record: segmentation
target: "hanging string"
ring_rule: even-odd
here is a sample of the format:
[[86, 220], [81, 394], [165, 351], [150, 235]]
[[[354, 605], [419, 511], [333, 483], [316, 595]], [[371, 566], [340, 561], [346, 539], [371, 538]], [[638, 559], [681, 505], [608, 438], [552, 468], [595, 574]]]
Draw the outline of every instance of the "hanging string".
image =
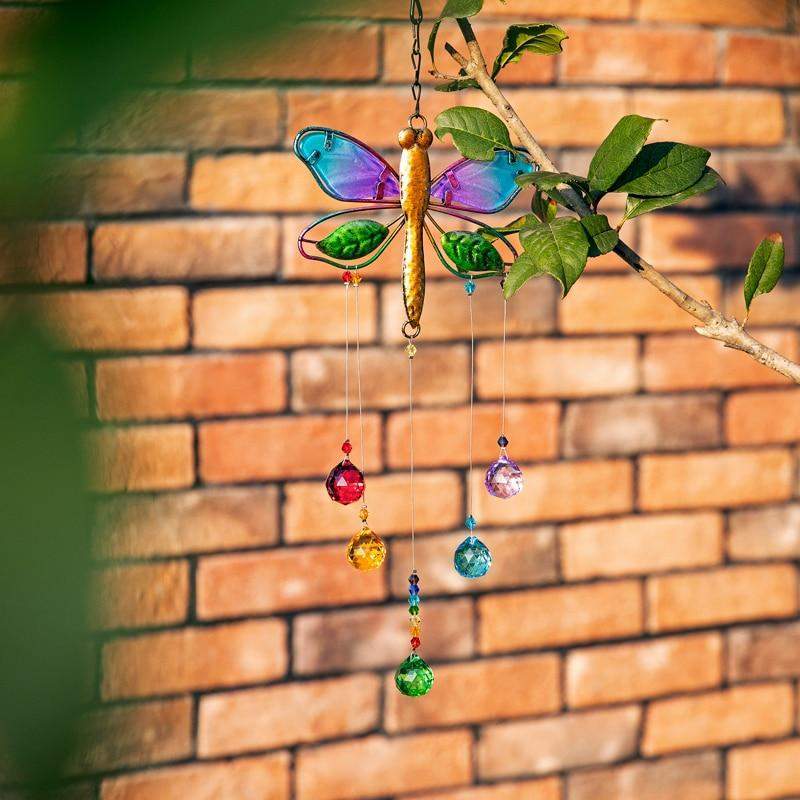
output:
[[349, 295], [350, 280], [348, 280], [344, 283], [345, 311], [344, 320], [345, 346], [344, 393], [345, 421], [344, 425], [345, 431], [345, 440], [349, 440]]
[[414, 473], [414, 410], [413, 393], [414, 389], [413, 376], [413, 362], [416, 348], [410, 338], [407, 346], [408, 360], [408, 388], [409, 410], [409, 431], [410, 491], [410, 520], [412, 573], [416, 568], [415, 551], [415, 496]]
[[473, 496], [474, 492], [473, 471], [473, 445], [474, 423], [474, 366], [475, 344], [474, 328], [473, 305], [473, 293], [468, 291], [469, 326], [470, 334], [470, 391], [469, 418], [468, 445], [468, 489], [467, 512], [468, 517], [473, 514]]
[[[364, 422], [362, 392], [361, 359], [360, 354], [360, 317], [359, 296], [360, 276], [356, 275], [359, 279], [355, 284], [355, 321], [356, 329], [355, 333], [356, 353], [357, 390], [358, 404], [360, 446], [360, 467], [363, 474], [367, 475], [367, 468], [365, 455], [364, 432]], [[362, 505], [366, 505], [366, 480], [362, 497]]]
[[507, 312], [508, 302], [504, 297], [503, 302], [503, 319], [502, 340], [501, 363], [501, 412], [500, 433], [501, 437], [505, 435], [506, 409], [506, 344], [507, 322]]

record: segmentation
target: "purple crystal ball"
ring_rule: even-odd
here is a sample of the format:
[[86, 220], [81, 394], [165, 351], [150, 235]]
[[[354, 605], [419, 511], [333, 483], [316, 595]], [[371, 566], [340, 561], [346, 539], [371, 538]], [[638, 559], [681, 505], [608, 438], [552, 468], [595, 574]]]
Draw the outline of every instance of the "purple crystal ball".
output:
[[523, 478], [522, 471], [516, 463], [505, 456], [501, 456], [489, 466], [484, 483], [490, 495], [503, 499], [507, 499], [516, 495], [523, 489]]

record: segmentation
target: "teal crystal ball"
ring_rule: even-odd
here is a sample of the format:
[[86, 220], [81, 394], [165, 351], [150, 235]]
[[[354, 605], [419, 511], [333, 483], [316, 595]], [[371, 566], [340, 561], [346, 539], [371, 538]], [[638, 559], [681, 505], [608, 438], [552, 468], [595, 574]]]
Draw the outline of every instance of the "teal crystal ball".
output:
[[488, 547], [475, 536], [468, 536], [457, 548], [454, 555], [454, 566], [456, 571], [465, 578], [480, 578], [488, 572], [492, 562], [492, 557]]

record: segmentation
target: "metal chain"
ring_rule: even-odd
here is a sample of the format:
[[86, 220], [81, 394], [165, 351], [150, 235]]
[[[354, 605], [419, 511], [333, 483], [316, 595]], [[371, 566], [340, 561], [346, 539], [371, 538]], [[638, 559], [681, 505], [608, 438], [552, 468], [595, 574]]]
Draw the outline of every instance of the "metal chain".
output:
[[411, 60], [414, 76], [411, 86], [411, 92], [414, 103], [414, 111], [409, 118], [409, 124], [413, 127], [413, 121], [422, 121], [425, 127], [427, 124], [425, 118], [420, 112], [420, 102], [422, 90], [420, 79], [421, 64], [422, 58], [420, 43], [420, 27], [423, 20], [423, 12], [421, 0], [410, 0], [409, 17], [412, 28], [412, 41]]

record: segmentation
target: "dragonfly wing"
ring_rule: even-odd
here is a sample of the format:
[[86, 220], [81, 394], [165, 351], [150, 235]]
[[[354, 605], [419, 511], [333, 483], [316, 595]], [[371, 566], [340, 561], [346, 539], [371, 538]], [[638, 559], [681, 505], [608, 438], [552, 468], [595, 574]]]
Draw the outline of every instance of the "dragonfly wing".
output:
[[294, 152], [307, 166], [323, 190], [332, 197], [347, 202], [398, 202], [400, 195], [399, 179], [396, 172], [381, 156], [365, 145], [347, 134], [326, 128], [310, 127], [300, 131], [295, 138]]
[[462, 159], [451, 165], [432, 181], [430, 194], [432, 205], [440, 205], [445, 207], [479, 213], [493, 213], [501, 210], [509, 204], [520, 190], [514, 179], [519, 175], [531, 172], [536, 168], [527, 159], [522, 151], [512, 152], [497, 148], [492, 161], [482, 161]]

